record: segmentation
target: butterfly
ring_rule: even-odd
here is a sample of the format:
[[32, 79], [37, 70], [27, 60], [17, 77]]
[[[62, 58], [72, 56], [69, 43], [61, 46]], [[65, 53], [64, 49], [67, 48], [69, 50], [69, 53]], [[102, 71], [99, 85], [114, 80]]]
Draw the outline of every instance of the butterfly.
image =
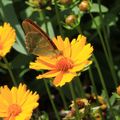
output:
[[26, 35], [26, 39], [25, 41], [27, 50], [31, 53], [38, 56], [46, 56], [54, 54], [58, 54], [56, 53], [58, 52], [56, 47], [55, 45], [45, 32], [36, 24], [31, 20], [29, 19], [25, 19], [22, 23], [23, 28]]

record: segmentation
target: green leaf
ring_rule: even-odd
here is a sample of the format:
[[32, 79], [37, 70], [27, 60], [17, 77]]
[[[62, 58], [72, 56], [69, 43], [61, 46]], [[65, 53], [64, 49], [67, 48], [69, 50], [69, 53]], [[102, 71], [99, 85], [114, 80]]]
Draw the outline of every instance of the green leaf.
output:
[[[95, 12], [99, 13], [100, 12], [99, 8], [99, 4], [94, 3], [92, 4], [91, 4], [90, 8], [91, 6], [90, 11], [91, 12]], [[102, 5], [101, 6], [101, 12], [104, 13], [108, 12], [108, 8]]]
[[110, 96], [110, 102], [112, 106], [115, 102], [116, 100], [116, 95], [114, 94], [112, 94], [111, 98]]
[[27, 53], [24, 42], [25, 39], [23, 31], [20, 24], [19, 23], [18, 18], [17, 20], [17, 16], [14, 9], [12, 0], [0, 0], [0, 6], [1, 4], [0, 12], [2, 16], [3, 21], [9, 22], [13, 27], [14, 28], [15, 28], [17, 36], [17, 40], [13, 47], [14, 47], [14, 49], [23, 54], [27, 54]]
[[115, 118], [116, 120], [120, 120], [120, 116], [115, 116]]
[[29, 17], [33, 14], [34, 10], [32, 7], [28, 7], [20, 13], [20, 15], [22, 19], [27, 18], [31, 18]]
[[[101, 23], [100, 16], [94, 17], [94, 19], [93, 21], [92, 19], [92, 23], [91, 27], [92, 29], [96, 29], [96, 25], [99, 27], [100, 27], [100, 21]], [[96, 23], [96, 24], [95, 23], [94, 22], [95, 20]]]
[[[52, 25], [50, 21], [48, 21], [47, 24], [48, 30], [48, 34], [51, 39], [54, 37], [55, 37], [54, 30]], [[47, 23], [43, 23], [41, 26], [42, 29], [47, 32], [46, 29], [46, 25], [45, 24]]]
[[120, 95], [116, 94], [118, 93], [114, 93], [112, 94], [116, 97], [114, 98], [120, 99]]
[[109, 13], [105, 15], [104, 19], [104, 23], [102, 24], [111, 26], [115, 25], [115, 24], [118, 20], [118, 19], [117, 15], [116, 15], [112, 13]]

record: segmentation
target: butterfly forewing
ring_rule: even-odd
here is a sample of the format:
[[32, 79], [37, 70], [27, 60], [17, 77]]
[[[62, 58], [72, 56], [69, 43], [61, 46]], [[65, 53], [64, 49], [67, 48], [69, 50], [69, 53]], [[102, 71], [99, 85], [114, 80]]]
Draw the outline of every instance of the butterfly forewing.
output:
[[40, 56], [41, 55], [46, 55], [55, 54], [56, 48], [56, 46], [54, 44], [43, 30], [41, 29], [34, 23], [30, 20], [28, 19], [27, 19], [23, 21], [22, 25], [24, 29], [26, 36], [26, 42], [25, 40], [26, 46], [27, 48], [30, 53]]

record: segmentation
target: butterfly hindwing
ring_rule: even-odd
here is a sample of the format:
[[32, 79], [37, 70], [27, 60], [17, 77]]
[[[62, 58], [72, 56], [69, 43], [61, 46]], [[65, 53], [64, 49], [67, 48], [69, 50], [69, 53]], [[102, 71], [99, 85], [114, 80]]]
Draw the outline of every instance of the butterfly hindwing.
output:
[[43, 30], [38, 27], [35, 23], [28, 19], [27, 19], [23, 21], [22, 25], [24, 29], [26, 36], [26, 42], [25, 40], [26, 46], [27, 48], [30, 53], [40, 56], [38, 55], [48, 55], [54, 53], [56, 50], [56, 48], [54, 44]]

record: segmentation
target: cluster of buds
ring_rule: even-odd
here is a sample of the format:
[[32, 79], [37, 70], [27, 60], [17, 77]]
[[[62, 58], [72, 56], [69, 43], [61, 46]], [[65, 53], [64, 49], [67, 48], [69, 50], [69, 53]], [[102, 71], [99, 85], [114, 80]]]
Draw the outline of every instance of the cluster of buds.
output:
[[26, 2], [28, 5], [35, 8], [44, 9], [51, 4], [51, 0], [28, 0], [28, 2]]

